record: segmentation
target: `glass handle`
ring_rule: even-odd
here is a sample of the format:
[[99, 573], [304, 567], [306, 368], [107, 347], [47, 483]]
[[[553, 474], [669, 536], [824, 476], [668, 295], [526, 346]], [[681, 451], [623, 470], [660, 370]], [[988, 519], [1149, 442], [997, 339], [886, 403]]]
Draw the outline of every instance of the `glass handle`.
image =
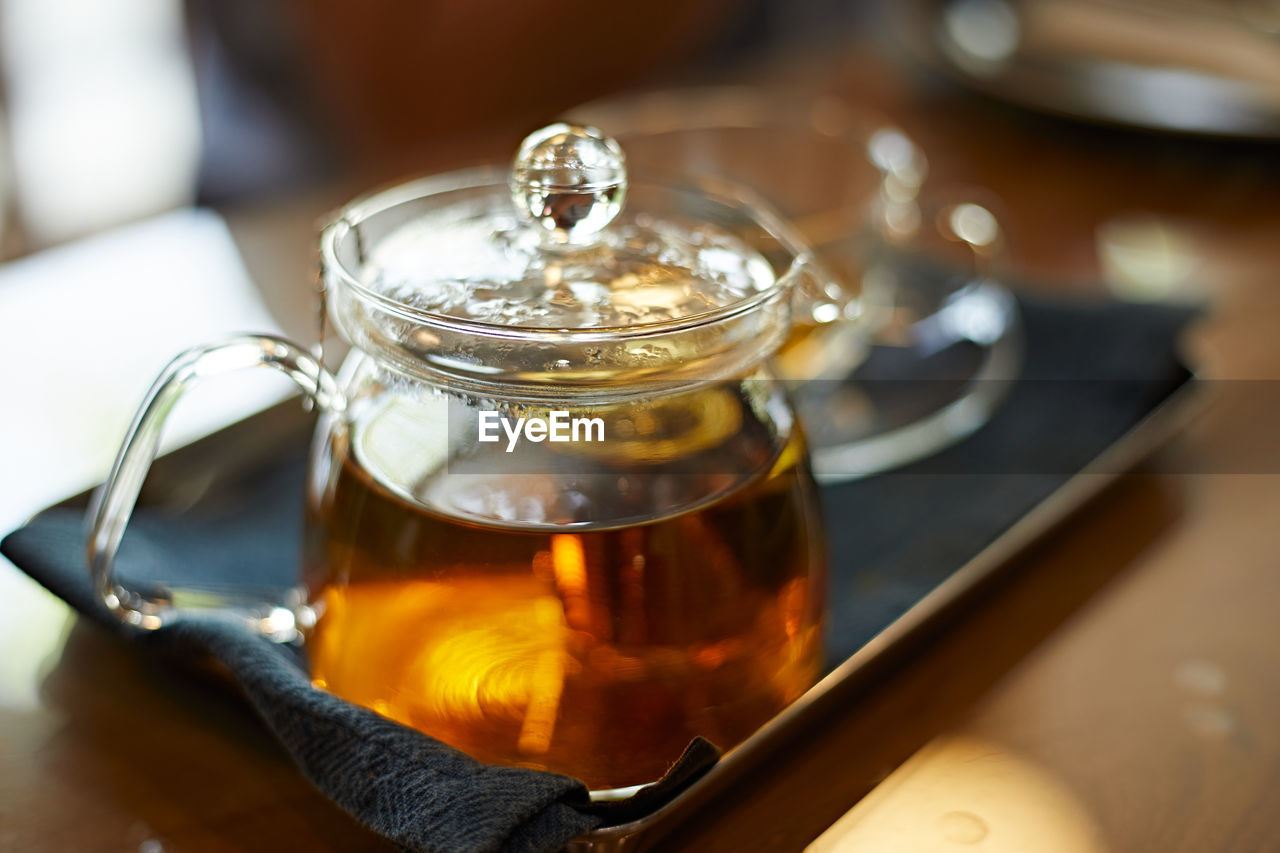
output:
[[114, 560], [171, 411], [189, 388], [202, 378], [254, 367], [270, 367], [288, 375], [323, 412], [342, 412], [346, 403], [335, 379], [310, 352], [280, 337], [246, 335], [188, 350], [172, 360], [151, 387], [127, 433], [105, 483], [95, 493], [89, 512], [90, 525], [87, 546], [88, 567], [96, 592], [108, 610], [128, 624], [149, 630], [160, 627], [187, 609], [218, 613], [249, 624], [255, 631], [284, 642], [297, 636], [293, 612], [281, 603], [247, 600], [234, 594], [202, 592], [189, 594], [190, 603], [182, 603], [178, 591], [146, 592], [127, 588], [115, 578]]

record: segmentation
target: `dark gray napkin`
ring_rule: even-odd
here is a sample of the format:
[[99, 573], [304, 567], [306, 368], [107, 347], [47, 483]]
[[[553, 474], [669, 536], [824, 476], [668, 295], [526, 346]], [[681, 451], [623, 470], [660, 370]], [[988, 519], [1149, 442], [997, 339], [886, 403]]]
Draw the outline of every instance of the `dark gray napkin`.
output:
[[[414, 851], [552, 851], [596, 826], [626, 822], [663, 804], [716, 762], [720, 752], [706, 740], [696, 739], [663, 779], [623, 802], [590, 803], [583, 783], [558, 774], [483, 764], [428, 736], [313, 687], [294, 647], [277, 645], [222, 620], [191, 617], [154, 632], [138, 633], [119, 624], [106, 613], [92, 592], [83, 563], [83, 516], [78, 510], [50, 509], [0, 543], [0, 552], [78, 610], [120, 631], [138, 644], [180, 659], [216, 659], [224, 665], [307, 777], [329, 797], [376, 832]], [[117, 559], [133, 579], [153, 579], [164, 566], [170, 579], [188, 574], [198, 567], [210, 577], [231, 578], [262, 565], [263, 554], [289, 553], [288, 566], [296, 565], [295, 544], [298, 538], [296, 511], [303, 468], [294, 460], [260, 478], [256, 499], [218, 517], [205, 517], [198, 523], [140, 512]], [[291, 490], [293, 500], [278, 499]]]
[[[1188, 377], [1175, 356], [1175, 338], [1193, 314], [1168, 308], [1106, 304], [1070, 306], [1023, 302], [1028, 344], [1024, 371], [994, 419], [970, 439], [929, 460], [881, 476], [823, 490], [832, 553], [827, 655], [832, 666], [849, 656], [1126, 431]], [[329, 797], [374, 830], [411, 851], [554, 850], [591, 828], [633, 820], [659, 807], [713, 765], [719, 752], [705, 741], [696, 741], [660, 783], [622, 803], [590, 804], [583, 784], [561, 775], [482, 764], [435, 740], [311, 686], [296, 652], [215, 621], [192, 620], [130, 639], [180, 658], [212, 656], [225, 664], [304, 773]], [[138, 511], [117, 557], [120, 573], [135, 584], [157, 579], [220, 578], [228, 585], [284, 589], [297, 577], [303, 467], [301, 445], [297, 456], [256, 473], [237, 499], [183, 517], [152, 510]], [[0, 543], [0, 553], [81, 612], [113, 625], [92, 594], [84, 565], [83, 516], [77, 511], [49, 510]]]

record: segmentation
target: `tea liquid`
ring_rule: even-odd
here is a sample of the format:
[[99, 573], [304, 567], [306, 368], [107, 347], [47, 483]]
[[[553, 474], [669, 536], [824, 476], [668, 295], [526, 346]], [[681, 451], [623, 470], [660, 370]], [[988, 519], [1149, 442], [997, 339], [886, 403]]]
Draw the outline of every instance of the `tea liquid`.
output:
[[[799, 441], [793, 438], [761, 474], [726, 496], [683, 513], [620, 527], [553, 528], [487, 525], [427, 508], [389, 491], [350, 453], [342, 435], [331, 443], [332, 484], [327, 498], [312, 508], [307, 575], [310, 602], [318, 617], [307, 644], [315, 684], [456, 746], [482, 761], [547, 769], [576, 776], [596, 790], [645, 783], [659, 778], [696, 734], [732, 748], [815, 682], [820, 666], [820, 627], [824, 563], [812, 482], [802, 465]], [[523, 474], [506, 480], [506, 487], [537, 492], [552, 475]]]

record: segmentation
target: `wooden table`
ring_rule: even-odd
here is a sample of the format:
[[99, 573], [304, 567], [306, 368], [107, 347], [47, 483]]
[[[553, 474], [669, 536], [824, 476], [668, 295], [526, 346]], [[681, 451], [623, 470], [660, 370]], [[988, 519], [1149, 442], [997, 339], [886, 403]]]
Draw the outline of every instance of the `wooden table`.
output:
[[[897, 121], [930, 151], [933, 180], [987, 186], [1003, 199], [1014, 274], [1041, 287], [1091, 294], [1105, 277], [1097, 256], [1099, 226], [1138, 215], [1173, 229], [1215, 302], [1215, 314], [1192, 343], [1217, 378], [1214, 406], [1185, 436], [1027, 553], [982, 604], [912, 648], [909, 664], [846, 696], [810, 734], [780, 745], [765, 772], [740, 782], [693, 821], [674, 827], [660, 848], [674, 850], [798, 849], [818, 838], [819, 850], [1256, 851], [1280, 848], [1280, 510], [1280, 466], [1275, 465], [1280, 302], [1280, 167], [1271, 147], [1190, 142], [1082, 126], [1026, 115], [946, 89], [909, 86], [898, 70], [863, 47], [810, 64], [788, 62], [767, 76], [870, 105]], [[34, 701], [0, 708], [0, 848], [7, 850], [389, 850], [312, 789], [243, 704], [214, 685], [147, 660], [94, 626], [75, 622], [36, 585], [17, 580], [7, 611], [38, 608], [51, 615], [32, 641], [4, 649], [8, 667], [39, 667]], [[309, 334], [307, 267], [312, 249], [307, 215], [239, 211], [230, 218], [247, 260], [287, 330]]]

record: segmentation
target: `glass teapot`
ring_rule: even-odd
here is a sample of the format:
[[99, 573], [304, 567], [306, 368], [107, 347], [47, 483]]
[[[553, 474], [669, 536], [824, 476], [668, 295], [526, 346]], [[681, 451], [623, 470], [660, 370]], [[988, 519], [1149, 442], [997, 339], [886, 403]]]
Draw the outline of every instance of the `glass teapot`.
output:
[[[813, 270], [810, 256], [782, 222], [746, 191], [726, 184], [679, 187], [629, 182], [619, 146], [592, 129], [561, 124], [526, 138], [510, 171], [483, 168], [431, 177], [372, 194], [349, 205], [322, 233], [323, 311], [351, 349], [335, 378], [312, 352], [276, 337], [245, 336], [180, 355], [154, 384], [91, 511], [90, 568], [102, 601], [125, 622], [150, 630], [195, 611], [238, 620], [276, 641], [302, 641], [314, 684], [449, 743], [484, 761], [544, 768], [576, 776], [595, 789], [619, 789], [656, 780], [696, 734], [731, 748], [809, 687], [819, 675], [825, 568], [819, 513], [803, 440], [783, 386], [772, 377], [770, 357], [788, 335], [792, 288]], [[206, 375], [252, 366], [270, 366], [292, 377], [320, 412], [309, 468], [301, 582], [289, 599], [269, 602], [210, 588], [129, 589], [113, 573], [113, 560], [169, 411], [191, 384]]]

